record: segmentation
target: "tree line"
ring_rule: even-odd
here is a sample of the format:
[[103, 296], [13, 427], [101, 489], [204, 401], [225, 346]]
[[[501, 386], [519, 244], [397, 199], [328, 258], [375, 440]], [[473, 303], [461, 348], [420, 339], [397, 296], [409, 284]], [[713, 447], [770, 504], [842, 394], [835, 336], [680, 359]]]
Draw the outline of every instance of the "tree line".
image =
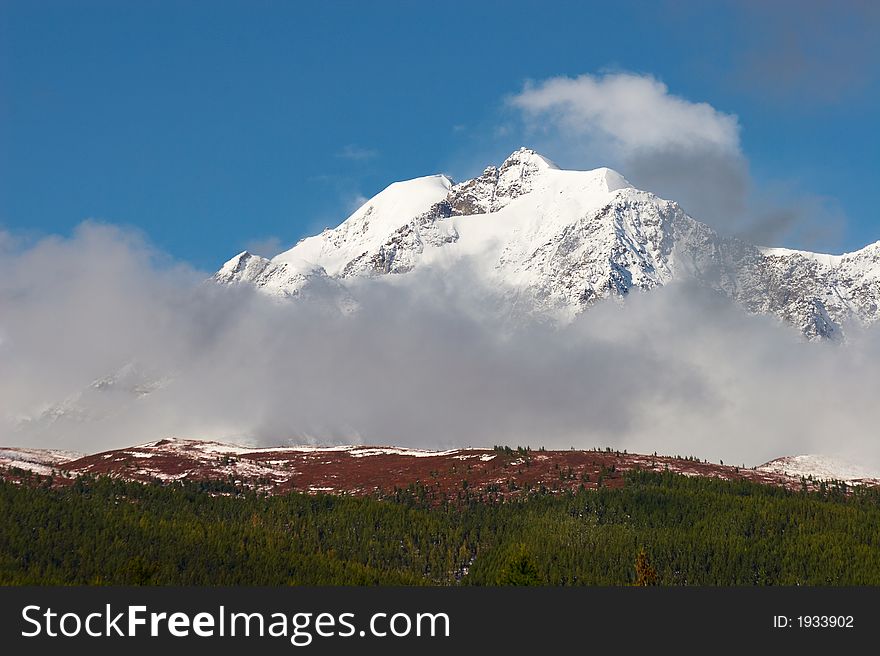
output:
[[298, 494], [265, 496], [222, 482], [144, 484], [103, 477], [79, 477], [70, 485], [0, 483], [0, 584], [9, 585], [826, 585], [880, 585], [880, 492], [831, 484], [816, 492], [790, 490], [742, 481], [726, 481], [664, 473], [629, 472], [623, 487], [550, 494], [536, 490], [520, 500], [485, 503], [466, 496], [437, 506], [417, 484], [382, 498]]

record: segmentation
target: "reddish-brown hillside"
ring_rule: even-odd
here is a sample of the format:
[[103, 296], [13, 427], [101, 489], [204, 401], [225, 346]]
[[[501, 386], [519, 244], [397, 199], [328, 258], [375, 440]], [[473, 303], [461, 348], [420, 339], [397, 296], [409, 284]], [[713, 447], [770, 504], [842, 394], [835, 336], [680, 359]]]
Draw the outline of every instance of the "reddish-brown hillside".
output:
[[[726, 479], [740, 479], [798, 489], [803, 485], [802, 478], [772, 466], [749, 469], [678, 457], [642, 455], [606, 450], [531, 451], [503, 449], [460, 449], [444, 451], [428, 451], [391, 447], [346, 446], [342, 447], [283, 447], [251, 448], [198, 440], [161, 440], [154, 443], [79, 457], [61, 458], [57, 452], [47, 452], [43, 463], [38, 450], [0, 449], [0, 475], [13, 479], [22, 478], [14, 471], [24, 468], [44, 475], [54, 473], [58, 484], [80, 474], [109, 475], [137, 481], [219, 480], [272, 493], [295, 492], [383, 496], [414, 485], [432, 499], [482, 498], [486, 500], [519, 496], [531, 490], [560, 491], [622, 485], [622, 475], [629, 470], [668, 471], [691, 476], [708, 476]], [[807, 481], [809, 488], [819, 482]]]

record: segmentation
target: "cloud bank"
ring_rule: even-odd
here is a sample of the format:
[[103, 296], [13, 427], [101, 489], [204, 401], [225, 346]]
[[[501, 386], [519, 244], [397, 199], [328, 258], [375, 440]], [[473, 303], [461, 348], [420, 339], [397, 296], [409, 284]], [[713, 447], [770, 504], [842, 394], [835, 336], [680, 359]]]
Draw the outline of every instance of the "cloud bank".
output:
[[796, 332], [766, 318], [748, 316], [707, 292], [678, 285], [631, 297], [626, 303], [602, 302], [564, 329], [505, 315], [506, 304], [493, 290], [473, 288], [471, 276], [435, 278], [419, 273], [361, 284], [354, 290], [362, 304], [359, 312], [342, 317], [317, 303], [277, 303], [246, 289], [222, 288], [204, 281], [206, 274], [170, 262], [138, 235], [110, 226], [84, 223], [70, 238], [52, 238], [7, 253], [0, 295], [0, 443], [92, 451], [174, 436], [276, 444], [292, 442], [392, 444], [433, 448], [504, 443], [562, 448], [608, 446], [635, 451], [688, 455], [753, 465], [778, 456], [799, 453], [832, 453], [880, 469], [880, 448], [873, 430], [880, 417], [873, 391], [880, 388], [880, 339], [876, 330], [854, 337], [846, 347], [800, 343]]

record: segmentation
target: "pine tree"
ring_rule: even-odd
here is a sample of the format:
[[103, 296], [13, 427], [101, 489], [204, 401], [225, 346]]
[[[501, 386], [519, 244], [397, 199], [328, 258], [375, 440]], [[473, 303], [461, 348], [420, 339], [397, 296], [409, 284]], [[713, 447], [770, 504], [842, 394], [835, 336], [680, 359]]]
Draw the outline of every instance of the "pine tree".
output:
[[636, 579], [633, 585], [642, 587], [658, 585], [658, 579], [656, 570], [650, 562], [646, 550], [642, 547], [637, 556], [635, 565], [636, 575]]
[[534, 586], [542, 584], [534, 558], [528, 552], [524, 544], [519, 544], [511, 551], [502, 568], [497, 581], [498, 585], [507, 586]]

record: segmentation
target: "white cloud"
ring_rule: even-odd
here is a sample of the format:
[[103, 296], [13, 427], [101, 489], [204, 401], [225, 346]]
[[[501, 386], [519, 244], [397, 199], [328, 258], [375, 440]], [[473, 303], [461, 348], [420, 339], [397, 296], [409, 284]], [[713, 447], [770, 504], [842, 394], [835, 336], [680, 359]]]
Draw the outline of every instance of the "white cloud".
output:
[[666, 85], [652, 77], [623, 73], [602, 76], [582, 75], [576, 78], [558, 77], [526, 85], [522, 92], [512, 97], [510, 103], [524, 112], [533, 121], [550, 122], [573, 134], [608, 140], [625, 155], [644, 150], [716, 151], [737, 154], [740, 150], [738, 118], [734, 115], [721, 112], [706, 103], [696, 103], [671, 94]]
[[378, 156], [378, 150], [361, 147], [355, 144], [348, 144], [339, 151], [336, 155], [339, 158], [360, 161], [372, 159]]

